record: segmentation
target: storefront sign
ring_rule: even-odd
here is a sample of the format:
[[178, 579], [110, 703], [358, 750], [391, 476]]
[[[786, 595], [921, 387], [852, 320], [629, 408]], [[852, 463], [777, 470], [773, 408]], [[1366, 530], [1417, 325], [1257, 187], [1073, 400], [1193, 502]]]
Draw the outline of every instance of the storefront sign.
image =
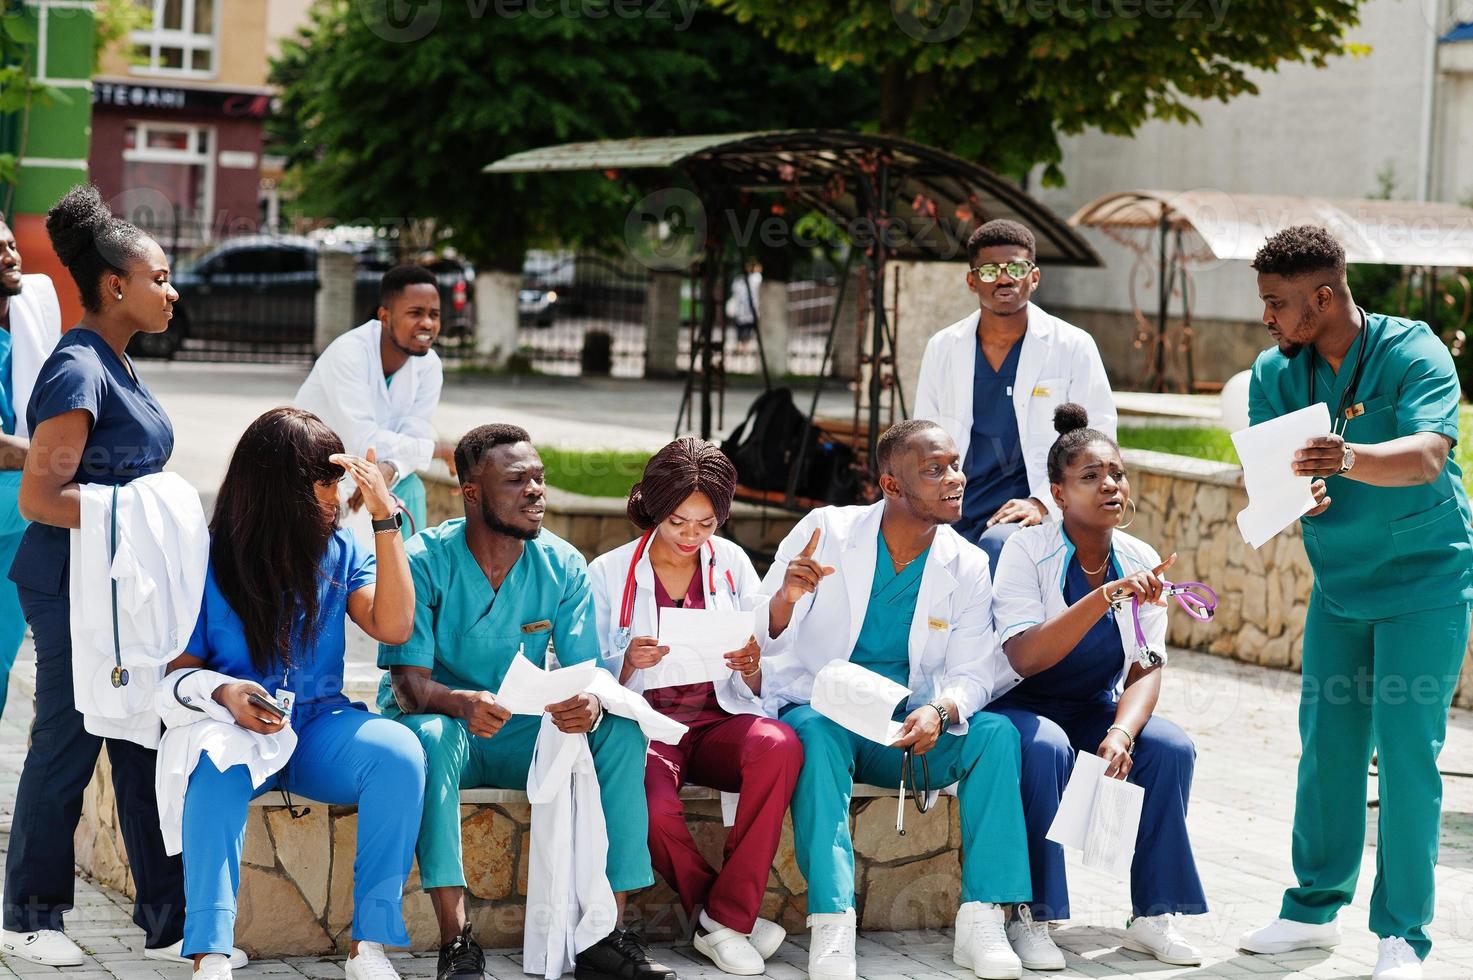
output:
[[132, 109], [147, 108], [228, 116], [261, 118], [267, 115], [272, 97], [266, 94], [181, 88], [152, 85], [96, 81], [93, 86], [93, 105], [112, 106]]

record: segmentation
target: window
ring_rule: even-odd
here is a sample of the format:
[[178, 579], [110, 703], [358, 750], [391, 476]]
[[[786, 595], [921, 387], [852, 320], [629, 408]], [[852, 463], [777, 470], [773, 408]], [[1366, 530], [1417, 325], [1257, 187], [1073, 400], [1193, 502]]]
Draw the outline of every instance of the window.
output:
[[127, 218], [151, 233], [169, 251], [202, 243], [210, 239], [214, 184], [213, 131], [207, 126], [149, 122], [128, 122], [124, 132], [122, 185], [133, 195], [150, 203], [146, 214], [141, 207]]
[[140, 5], [153, 8], [152, 27], [134, 32], [132, 38], [138, 63], [131, 68], [135, 73], [158, 74], [203, 78], [214, 77], [217, 42], [215, 34], [215, 14], [216, 0], [136, 0]]

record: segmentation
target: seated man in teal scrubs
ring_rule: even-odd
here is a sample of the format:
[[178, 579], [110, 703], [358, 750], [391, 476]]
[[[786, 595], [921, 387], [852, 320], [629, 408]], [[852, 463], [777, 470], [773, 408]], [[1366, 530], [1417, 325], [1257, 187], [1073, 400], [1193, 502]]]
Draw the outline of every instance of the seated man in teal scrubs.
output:
[[[518, 651], [543, 668], [551, 639], [561, 666], [600, 657], [585, 561], [571, 545], [542, 529], [545, 501], [544, 467], [525, 430], [509, 425], [483, 425], [466, 434], [454, 451], [465, 516], [421, 532], [406, 546], [416, 597], [414, 632], [408, 644], [380, 647], [379, 664], [390, 671], [380, 686], [379, 703], [385, 715], [398, 718], [418, 735], [427, 757], [425, 808], [416, 849], [422, 884], [430, 894], [442, 935], [437, 980], [481, 980], [485, 960], [465, 916], [459, 789], [484, 786], [524, 791], [541, 718], [510, 714], [494, 697]], [[601, 791], [608, 838], [607, 875], [622, 917], [625, 893], [654, 883], [647, 843], [647, 810], [644, 783], [645, 738], [634, 721], [604, 716], [596, 695], [583, 694], [548, 708], [559, 730], [587, 734]], [[621, 927], [577, 956], [577, 975], [585, 980], [675, 980], [672, 970], [654, 961], [639, 936]]]
[[[955, 442], [934, 421], [910, 420], [896, 424], [879, 440], [877, 459], [883, 501], [866, 507], [825, 507], [808, 514], [783, 541], [762, 586], [759, 624], [768, 634], [765, 704], [798, 733], [805, 755], [792, 803], [795, 853], [808, 887], [809, 973], [813, 980], [856, 980], [855, 874], [849, 820], [853, 782], [900, 787], [905, 750], [914, 756], [910, 781], [919, 794], [957, 783], [962, 835], [961, 906], [957, 919], [955, 959], [981, 978], [1018, 978], [1023, 970], [1005, 935], [1003, 906], [1032, 897], [1021, 796], [1019, 732], [1001, 716], [981, 710], [995, 695], [1018, 680], [995, 641], [988, 559], [950, 527], [961, 517], [965, 477]], [[835, 659], [860, 665], [908, 687], [912, 694], [893, 717], [904, 724], [902, 735], [888, 746], [864, 739], [821, 714], [810, 703], [816, 674]], [[951, 885], [947, 875], [917, 882], [910, 893], [919, 897]]]

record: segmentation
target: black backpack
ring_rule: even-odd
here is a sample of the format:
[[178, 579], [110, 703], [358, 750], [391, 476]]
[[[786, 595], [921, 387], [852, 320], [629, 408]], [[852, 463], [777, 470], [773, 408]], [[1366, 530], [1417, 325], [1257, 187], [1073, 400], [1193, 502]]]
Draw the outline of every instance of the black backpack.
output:
[[803, 469], [796, 483], [796, 495], [836, 504], [848, 504], [856, 500], [859, 477], [854, 471], [854, 454], [850, 448], [825, 436], [795, 404], [790, 388], [774, 388], [757, 397], [742, 422], [722, 445], [722, 451], [734, 462], [741, 485], [753, 490], [786, 492], [793, 466], [806, 439], [807, 448], [803, 455]]

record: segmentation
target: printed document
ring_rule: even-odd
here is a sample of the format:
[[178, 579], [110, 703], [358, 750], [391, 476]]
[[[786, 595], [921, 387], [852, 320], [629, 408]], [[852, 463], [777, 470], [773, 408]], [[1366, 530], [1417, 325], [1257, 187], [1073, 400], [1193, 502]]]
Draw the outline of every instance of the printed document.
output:
[[539, 668], [519, 652], [514, 658], [496, 695], [497, 702], [513, 714], [540, 716], [548, 705], [560, 703], [588, 690], [598, 670], [602, 669], [592, 660], [552, 670]]
[[1293, 456], [1310, 439], [1331, 434], [1329, 412], [1324, 403], [1317, 402], [1305, 408], [1233, 433], [1231, 437], [1242, 465], [1249, 504], [1237, 517], [1238, 526], [1246, 542], [1256, 549], [1315, 507], [1310, 477], [1294, 475]]
[[874, 742], [890, 745], [899, 737], [902, 722], [892, 720], [897, 704], [911, 695], [910, 689], [862, 666], [845, 661], [836, 660], [823, 667], [815, 678], [810, 702], [815, 711], [845, 728]]
[[730, 676], [731, 670], [725, 663], [725, 654], [742, 648], [753, 635], [755, 614], [750, 610], [717, 610], [666, 608], [660, 610], [659, 643], [671, 650], [658, 664], [642, 671], [646, 691], [673, 686], [722, 681]]
[[1070, 778], [1053, 821], [1046, 835], [1047, 839], [1066, 847], [1082, 851], [1084, 866], [1104, 870], [1122, 878], [1128, 878], [1134, 853], [1144, 794], [1143, 788], [1126, 781], [1105, 776], [1106, 760], [1092, 753], [1079, 752]]

